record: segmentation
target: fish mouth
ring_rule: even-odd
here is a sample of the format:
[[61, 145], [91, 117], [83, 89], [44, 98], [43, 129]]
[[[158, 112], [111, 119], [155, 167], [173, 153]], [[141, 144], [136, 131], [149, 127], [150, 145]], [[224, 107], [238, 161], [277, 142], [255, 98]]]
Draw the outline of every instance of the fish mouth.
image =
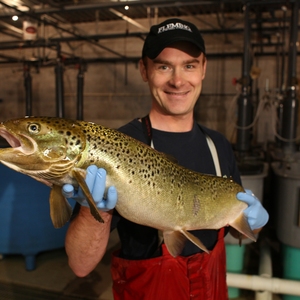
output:
[[16, 148], [21, 147], [21, 144], [19, 140], [7, 131], [2, 129], [0, 129], [0, 134], [7, 142], [12, 148]]
[[12, 148], [21, 152], [27, 155], [32, 153], [35, 151], [36, 147], [34, 140], [27, 136], [13, 134], [6, 129], [4, 128], [0, 128], [0, 136], [4, 138], [11, 147]]

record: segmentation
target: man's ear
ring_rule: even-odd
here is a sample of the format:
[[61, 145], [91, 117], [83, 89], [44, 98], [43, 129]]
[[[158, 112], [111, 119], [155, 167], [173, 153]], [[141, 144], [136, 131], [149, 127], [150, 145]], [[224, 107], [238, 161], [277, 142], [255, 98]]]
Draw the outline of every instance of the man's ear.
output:
[[144, 82], [147, 82], [148, 80], [146, 67], [143, 59], [140, 59], [139, 62], [139, 68], [141, 76]]
[[202, 79], [204, 79], [206, 74], [207, 60], [205, 56], [203, 58], [204, 62], [203, 60], [203, 72]]

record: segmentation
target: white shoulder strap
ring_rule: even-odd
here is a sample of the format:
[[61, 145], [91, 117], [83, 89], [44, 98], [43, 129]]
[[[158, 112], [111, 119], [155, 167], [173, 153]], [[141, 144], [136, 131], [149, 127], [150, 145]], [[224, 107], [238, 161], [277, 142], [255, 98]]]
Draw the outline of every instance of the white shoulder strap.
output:
[[216, 148], [214, 143], [211, 138], [207, 135], [206, 134], [206, 138], [208, 145], [208, 146], [212, 155], [213, 160], [216, 172], [216, 175], [221, 177], [222, 176], [221, 172], [220, 165]]

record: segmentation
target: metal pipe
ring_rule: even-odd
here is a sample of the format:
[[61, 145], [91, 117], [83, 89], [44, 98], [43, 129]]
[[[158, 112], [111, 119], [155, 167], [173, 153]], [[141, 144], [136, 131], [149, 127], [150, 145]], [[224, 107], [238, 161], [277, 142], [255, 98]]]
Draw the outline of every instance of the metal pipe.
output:
[[[84, 4], [66, 5], [58, 7], [46, 7], [38, 8], [34, 10], [34, 14], [39, 15], [48, 14], [54, 14], [62, 12], [60, 11], [69, 12], [73, 12], [87, 10], [105, 9], [114, 8], [124, 8], [124, 1], [118, 1], [114, 2], [110, 1], [105, 2], [100, 2], [96, 3]], [[200, 5], [202, 4], [205, 5], [215, 4], [215, 0], [192, 0], [185, 2], [186, 1], [179, 2], [171, 0], [156, 0], [148, 1], [142, 0], [144, 1], [131, 1], [129, 5], [132, 7], [144, 6], [142, 7], [152, 6], [156, 7], [160, 6], [164, 6], [168, 7], [172, 6], [175, 7], [179, 7], [183, 5], [189, 6], [197, 4]], [[8, 11], [3, 14], [4, 17], [12, 17], [13, 15], [12, 11]], [[236, 0], [223, 0], [223, 2], [228, 3], [236, 3]], [[1, 4], [7, 7], [8, 5], [4, 2], [0, 0], [0, 4]], [[271, 1], [276, 3], [280, 0]]]
[[[102, 34], [84, 35], [86, 36], [78, 35], [71, 35], [63, 37], [51, 38], [45, 39], [40, 37], [33, 45], [31, 42], [21, 41], [6, 41], [0, 42], [0, 49], [3, 50], [18, 48], [32, 47], [42, 47], [40, 46], [50, 47], [59, 43], [65, 42], [80, 41], [90, 40], [91, 41], [97, 41], [107, 39], [115, 39], [128, 37], [137, 38], [145, 38], [147, 32], [127, 32], [123, 33]], [[223, 28], [219, 29], [201, 29], [201, 35], [222, 34], [241, 34], [244, 32], [244, 28]], [[282, 27], [274, 26], [268, 28], [268, 32], [276, 33], [282, 29]], [[268, 43], [262, 46], [276, 46], [276, 44]], [[252, 32], [257, 32], [259, 28], [251, 28]], [[287, 29], [289, 27], [284, 25], [284, 29]], [[278, 18], [277, 22], [281, 21]]]
[[290, 28], [290, 35], [289, 52], [288, 63], [288, 67], [289, 73], [288, 71], [287, 83], [289, 87], [294, 86], [297, 82], [297, 65], [295, 64], [297, 61], [297, 57], [298, 35], [298, 31], [299, 9], [299, 1], [295, 1], [293, 5]]
[[[86, 64], [99, 63], [122, 63], [126, 61], [131, 62], [136, 64], [140, 60], [140, 56], [133, 56], [124, 58], [116, 57], [101, 57], [85, 58], [84, 60]], [[207, 58], [211, 59], [228, 58], [234, 58], [238, 57], [239, 58], [245, 54], [241, 52], [235, 52], [233, 53], [219, 53], [207, 54]], [[28, 59], [24, 60], [20, 60], [17, 56], [16, 58], [4, 56], [0, 54], [0, 58], [1, 57], [5, 58], [10, 60], [8, 61], [0, 61], [0, 65], [20, 64], [25, 63], [32, 63], [32, 61]], [[56, 65], [56, 60], [42, 59], [44, 60], [37, 60], [36, 63], [39, 63], [39, 67], [48, 67]], [[69, 58], [65, 58], [64, 65], [71, 65], [78, 64], [81, 59], [78, 57], [71, 57]], [[253, 57], [266, 57], [275, 56], [278, 54], [275, 52], [264, 52], [262, 53], [255, 53]], [[298, 51], [298, 55], [300, 56], [300, 51]]]
[[291, 19], [290, 40], [289, 45], [288, 68], [287, 87], [286, 94], [285, 98], [283, 102], [282, 129], [282, 137], [287, 140], [283, 144], [283, 148], [285, 153], [294, 153], [296, 150], [296, 145], [295, 141], [297, 126], [297, 122], [298, 104], [296, 88], [297, 82], [297, 48], [298, 30], [299, 8], [299, 1], [294, 1]]
[[83, 97], [84, 81], [84, 69], [82, 65], [80, 65], [78, 70], [77, 81], [77, 119], [79, 120], [83, 120], [84, 118], [84, 104], [83, 100], [84, 96]]
[[0, 0], [0, 4], [4, 6], [14, 10], [20, 13], [20, 14], [44, 23], [69, 34], [73, 35], [73, 36], [81, 38], [87, 42], [95, 46], [103, 49], [109, 52], [118, 56], [123, 57], [122, 55], [117, 52], [110, 49], [92, 40], [89, 40], [86, 36], [77, 34], [76, 32], [57, 25], [57, 23], [55, 22], [44, 19], [42, 19], [35, 13], [28, 12], [24, 11], [21, 11], [15, 7], [7, 4]]
[[[287, 8], [284, 6], [282, 6], [283, 15], [282, 22], [283, 22], [282, 26], [282, 30], [278, 32], [282, 32], [282, 36], [281, 39], [282, 43], [281, 48], [279, 43], [280, 37], [280, 33], [278, 33], [278, 46], [277, 53], [278, 51], [277, 58], [278, 71], [277, 74], [277, 86], [278, 90], [277, 95], [276, 94], [278, 104], [277, 109], [277, 113], [278, 123], [276, 127], [278, 132], [279, 136], [282, 136], [282, 131], [283, 109], [283, 99], [285, 76], [284, 78], [285, 67], [286, 53], [285, 49], [286, 37], [286, 32], [287, 28], [286, 23], [286, 12]], [[276, 142], [279, 147], [283, 143], [279, 140], [277, 136], [276, 138]], [[280, 67], [280, 62], [278, 62], [281, 61], [281, 65]], [[281, 60], [280, 60], [280, 56], [281, 56]]]
[[250, 90], [250, 66], [251, 62], [250, 51], [250, 32], [249, 11], [249, 7], [247, 4], [245, 7], [244, 18], [245, 22], [244, 27], [244, 50], [242, 70], [242, 90], [240, 95], [238, 99], [238, 114], [237, 127], [238, 125], [237, 133], [236, 150], [240, 152], [245, 152], [250, 150], [250, 129], [246, 127], [251, 124], [252, 112], [252, 104]]
[[[50, 6], [35, 9], [34, 14], [38, 15], [49, 14], [47, 15], [59, 13], [62, 11], [69, 12], [73, 12], [87, 10], [107, 9], [112, 8], [124, 8], [124, 1], [118, 1], [112, 2], [107, 0], [106, 2], [102, 2], [86, 4], [81, 4], [67, 5], [56, 7], [48, 7]], [[132, 7], [137, 7], [141, 6], [146, 7], [159, 7], [157, 8], [166, 7], [178, 7], [182, 6], [205, 5], [215, 5], [217, 0], [194, 0], [184, 1], [162, 0], [152, 0], [148, 1], [144, 0], [142, 1], [131, 1], [129, 5]], [[263, 1], [259, 0], [254, 1], [252, 0], [249, 4], [255, 6], [262, 5], [281, 4], [284, 0], [267, 0]], [[245, 0], [239, 0], [241, 1], [233, 0], [222, 0], [222, 3], [231, 3], [236, 4], [237, 1], [242, 5]], [[13, 15], [12, 11], [8, 11], [3, 13], [3, 17], [12, 17]], [[0, 1], [1, 4], [9, 6], [4, 2]]]
[[60, 55], [60, 45], [58, 45], [57, 48], [58, 57], [57, 58], [57, 63], [55, 67], [56, 90], [56, 116], [59, 117], [64, 117], [64, 87], [63, 74], [64, 70]]
[[25, 112], [26, 110], [26, 116], [31, 116], [32, 114], [32, 78], [30, 73], [30, 69], [29, 65], [24, 65], [24, 77], [25, 95], [25, 101], [26, 107]]
[[281, 58], [281, 72], [280, 77], [281, 79], [279, 89], [280, 87], [280, 92], [282, 95], [284, 84], [284, 79], [285, 63], [286, 53], [285, 49], [286, 41], [286, 32], [288, 28], [288, 26], [286, 26], [286, 12], [287, 10], [285, 6], [282, 7], [283, 13], [283, 18], [282, 35], [282, 39]]

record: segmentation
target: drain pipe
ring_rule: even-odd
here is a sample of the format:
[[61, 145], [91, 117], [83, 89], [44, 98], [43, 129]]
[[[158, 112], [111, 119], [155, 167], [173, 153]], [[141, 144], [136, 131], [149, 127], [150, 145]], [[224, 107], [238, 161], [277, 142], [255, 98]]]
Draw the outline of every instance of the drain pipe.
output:
[[26, 112], [26, 116], [32, 116], [32, 79], [30, 73], [30, 69], [29, 65], [24, 65], [24, 82], [25, 90], [26, 96], [25, 94]]
[[283, 149], [285, 153], [290, 154], [294, 153], [296, 150], [296, 145], [295, 141], [297, 126], [297, 122], [298, 104], [296, 87], [297, 85], [297, 48], [298, 30], [299, 8], [299, 1], [294, 1], [291, 19], [290, 40], [289, 45], [288, 66], [288, 70], [287, 89], [286, 96], [283, 102], [282, 130], [282, 136], [285, 140], [283, 144]]
[[[283, 5], [282, 8], [283, 13], [282, 22], [282, 35], [281, 42], [282, 40], [281, 53], [281, 66], [280, 71], [279, 69], [277, 73], [281, 75], [276, 77], [278, 77], [277, 85], [278, 91], [278, 92], [276, 96], [278, 103], [277, 113], [278, 119], [277, 131], [280, 137], [281, 135], [282, 137], [282, 129], [283, 107], [283, 101], [285, 77], [284, 75], [285, 69], [286, 52], [285, 48], [286, 40], [286, 17], [287, 7]], [[279, 147], [282, 143], [276, 136], [276, 143]], [[278, 48], [278, 57], [277, 61], [279, 67], [280, 66], [279, 59], [280, 53], [279, 46]], [[278, 39], [278, 46], [280, 42], [279, 36]]]
[[84, 116], [84, 107], [83, 98], [84, 80], [84, 68], [81, 63], [78, 68], [77, 83], [77, 120], [83, 120]]
[[64, 89], [63, 74], [64, 68], [63, 70], [63, 65], [61, 57], [61, 48], [59, 43], [57, 46], [57, 64], [55, 67], [56, 90], [56, 116], [62, 118], [64, 117]]
[[251, 27], [249, 16], [249, 3], [245, 5], [244, 18], [244, 53], [242, 69], [242, 90], [240, 95], [238, 99], [238, 106], [237, 135], [236, 150], [240, 152], [245, 152], [250, 150], [250, 128], [246, 128], [251, 124], [252, 114], [252, 104], [250, 92], [250, 63], [251, 65], [250, 56], [250, 25]]
[[29, 65], [25, 64], [24, 67], [24, 78], [25, 94], [26, 112], [26, 116], [32, 116], [32, 78], [30, 73], [30, 69]]

